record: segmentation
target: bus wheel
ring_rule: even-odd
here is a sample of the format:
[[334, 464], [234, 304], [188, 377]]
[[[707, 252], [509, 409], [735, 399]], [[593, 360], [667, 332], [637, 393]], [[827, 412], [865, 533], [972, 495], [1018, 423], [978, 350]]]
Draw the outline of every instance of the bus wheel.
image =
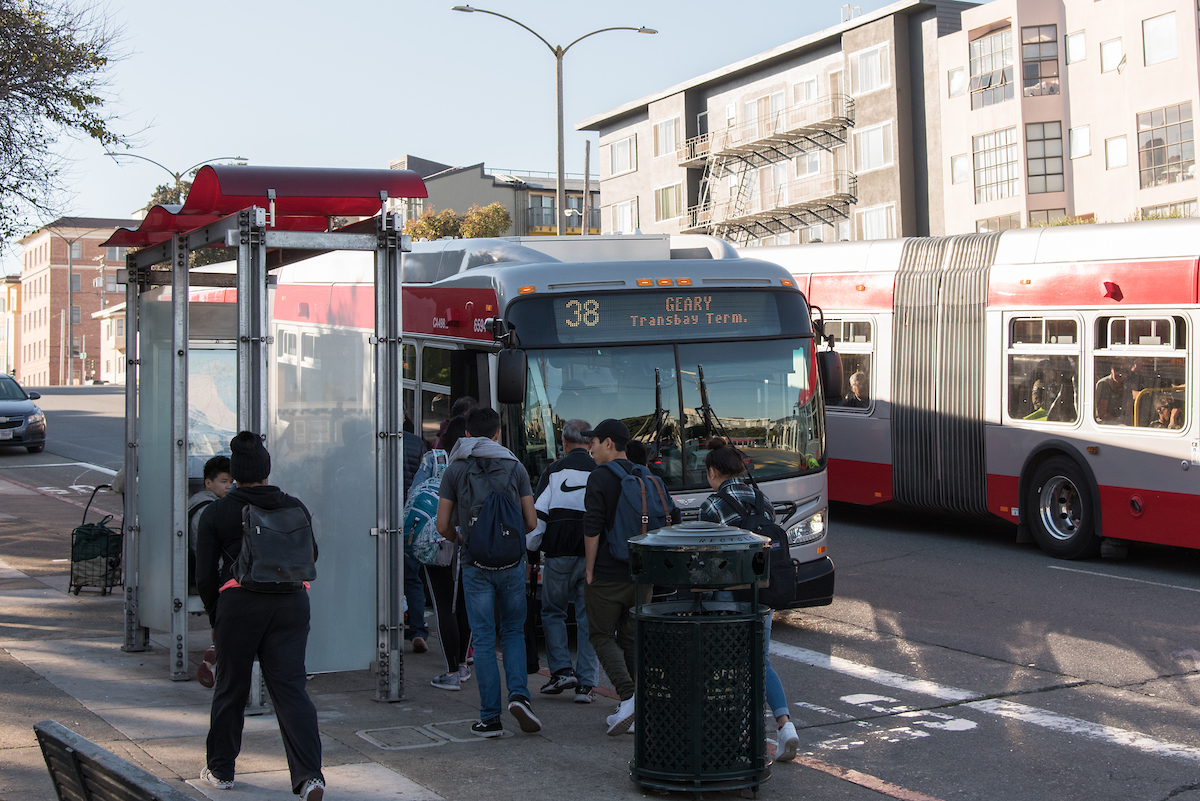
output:
[[1032, 475], [1025, 504], [1029, 526], [1039, 546], [1054, 557], [1065, 559], [1077, 559], [1095, 556], [1099, 551], [1100, 539], [1094, 535], [1094, 503], [1090, 486], [1084, 474], [1074, 461], [1066, 457], [1057, 456], [1049, 459], [1039, 465]]

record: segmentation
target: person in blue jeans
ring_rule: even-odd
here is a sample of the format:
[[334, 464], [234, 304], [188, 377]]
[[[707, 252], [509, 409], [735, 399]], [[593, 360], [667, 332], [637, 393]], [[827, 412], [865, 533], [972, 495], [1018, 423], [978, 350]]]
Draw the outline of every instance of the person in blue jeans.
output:
[[[575, 703], [592, 703], [599, 674], [599, 660], [590, 643], [584, 599], [586, 580], [586, 563], [582, 527], [585, 491], [589, 474], [597, 466], [588, 451], [590, 440], [581, 433], [591, 427], [587, 421], [571, 418], [562, 425], [563, 457], [554, 462], [542, 475], [534, 495], [538, 524], [527, 540], [529, 550], [542, 550], [545, 558], [542, 572], [541, 613], [551, 677], [539, 692], [556, 695], [573, 688]], [[572, 667], [566, 623], [567, 607], [574, 602], [578, 649], [576, 665]]]
[[[475, 671], [480, 697], [480, 720], [471, 727], [472, 734], [482, 737], [502, 737], [500, 673], [495, 650], [497, 625], [503, 652], [509, 711], [526, 733], [540, 732], [541, 724], [532, 711], [525, 664], [524, 624], [527, 612], [525, 588], [526, 566], [523, 547], [518, 563], [500, 569], [479, 567], [470, 554], [470, 533], [460, 546], [463, 588], [469, 622], [474, 635]], [[458, 504], [460, 496], [466, 497], [468, 471], [473, 460], [499, 460], [512, 463], [505, 489], [519, 503], [526, 533], [535, 529], [537, 521], [529, 478], [525, 469], [508, 449], [499, 444], [500, 418], [495, 410], [482, 407], [470, 411], [466, 418], [467, 436], [458, 440], [449, 456], [450, 462], [442, 477], [435, 525], [439, 534], [451, 542], [460, 542], [460, 532], [469, 532], [472, 511], [466, 503]]]
[[[425, 619], [425, 590], [423, 580], [422, 565], [414, 556], [406, 551], [404, 555], [404, 592], [408, 616], [405, 638], [411, 642], [415, 653], [423, 653], [427, 651], [428, 628]], [[406, 500], [412, 486], [415, 474], [419, 472], [423, 456], [427, 448], [423, 440], [411, 430], [412, 424], [406, 412], [404, 419], [403, 446], [403, 492]]]

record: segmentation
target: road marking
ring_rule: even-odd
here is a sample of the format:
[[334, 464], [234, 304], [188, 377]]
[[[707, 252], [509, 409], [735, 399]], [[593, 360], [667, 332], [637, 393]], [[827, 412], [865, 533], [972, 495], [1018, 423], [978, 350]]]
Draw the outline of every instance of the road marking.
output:
[[1200, 592], [1200, 588], [1187, 587], [1150, 581], [1104, 573], [1052, 565], [1048, 568], [1064, 571], [1106, 578], [1146, 584], [1161, 587], [1193, 592]]
[[70, 462], [68, 463], [45, 463], [33, 464], [11, 465], [0, 466], [0, 469], [5, 470], [57, 467], [70, 467], [81, 466], [97, 472], [112, 476], [116, 475], [118, 471], [107, 468], [90, 463], [82, 462]]
[[[831, 764], [807, 755], [796, 755], [794, 763], [826, 773], [840, 779], [856, 784], [900, 801], [939, 801], [935, 797], [895, 785], [870, 775]], [[784, 763], [775, 763], [776, 768]]]
[[1139, 732], [1095, 723], [1018, 703], [999, 699], [983, 700], [981, 695], [970, 691], [910, 677], [825, 654], [773, 641], [770, 646], [771, 654], [794, 661], [864, 679], [879, 684], [953, 702], [966, 702], [965, 706], [983, 712], [1094, 740], [1127, 747], [1155, 756], [1180, 758], [1200, 764], [1200, 749], [1155, 738]]

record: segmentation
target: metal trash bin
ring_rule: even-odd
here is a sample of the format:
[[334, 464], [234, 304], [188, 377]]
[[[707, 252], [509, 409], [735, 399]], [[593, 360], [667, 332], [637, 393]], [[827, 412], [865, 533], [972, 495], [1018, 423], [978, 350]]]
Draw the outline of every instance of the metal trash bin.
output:
[[[705, 522], [686, 522], [629, 539], [631, 568], [635, 582], [678, 588], [685, 599], [646, 603], [635, 608], [637, 655], [634, 759], [630, 764], [630, 779], [642, 787], [697, 793], [759, 787], [770, 775], [764, 744], [764, 619], [757, 602], [757, 587], [766, 581], [769, 540], [741, 529]], [[749, 602], [704, 601], [699, 591], [723, 590], [748, 585], [754, 588]]]

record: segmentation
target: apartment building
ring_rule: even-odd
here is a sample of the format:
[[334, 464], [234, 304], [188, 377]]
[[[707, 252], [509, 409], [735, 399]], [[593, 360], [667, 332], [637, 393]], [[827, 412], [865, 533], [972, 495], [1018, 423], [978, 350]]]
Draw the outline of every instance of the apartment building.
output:
[[1117, 222], [1143, 215], [1198, 214], [1193, 116], [1200, 110], [1197, 5], [1179, 0], [1063, 0], [996, 0], [962, 12], [962, 29], [938, 40], [943, 160], [946, 229], [951, 232], [992, 231], [1043, 223], [1065, 216]]
[[[46, 386], [77, 384], [97, 378], [101, 325], [90, 315], [125, 297], [115, 282], [117, 269], [124, 267], [125, 249], [101, 246], [117, 227], [136, 227], [138, 221], [126, 219], [63, 217], [18, 240], [23, 248], [22, 259], [20, 312], [17, 319], [19, 346], [15, 352], [15, 375], [23, 385]], [[66, 348], [68, 337], [73, 337], [73, 349]]]
[[20, 340], [19, 318], [20, 310], [20, 276], [6, 275], [0, 281], [0, 342], [0, 373], [15, 376], [15, 364], [16, 350], [19, 346]]
[[94, 378], [106, 383], [125, 384], [127, 368], [125, 318], [126, 303], [122, 300], [93, 313], [91, 317], [100, 322], [100, 337], [96, 365], [96, 374]]
[[712, 233], [744, 245], [881, 238], [942, 233], [944, 160], [941, 156], [939, 39], [959, 30], [961, 14], [973, 4], [939, 0], [907, 1], [844, 21], [838, 25], [582, 121], [575, 128], [600, 133], [601, 224], [605, 232]]
[[[409, 155], [390, 162], [389, 168], [413, 170], [423, 177], [428, 193], [428, 198], [401, 199], [391, 202], [391, 210], [400, 214], [404, 221], [420, 216], [426, 209], [442, 210], [452, 209], [461, 215], [473, 205], [486, 206], [499, 201], [508, 211], [513, 222], [505, 236], [556, 235], [556, 174], [551, 172], [487, 170], [483, 163], [458, 168]], [[567, 207], [566, 234], [581, 234], [584, 200], [584, 175], [567, 174], [564, 187]], [[599, 184], [593, 177], [589, 183], [588, 233], [600, 234]]]

